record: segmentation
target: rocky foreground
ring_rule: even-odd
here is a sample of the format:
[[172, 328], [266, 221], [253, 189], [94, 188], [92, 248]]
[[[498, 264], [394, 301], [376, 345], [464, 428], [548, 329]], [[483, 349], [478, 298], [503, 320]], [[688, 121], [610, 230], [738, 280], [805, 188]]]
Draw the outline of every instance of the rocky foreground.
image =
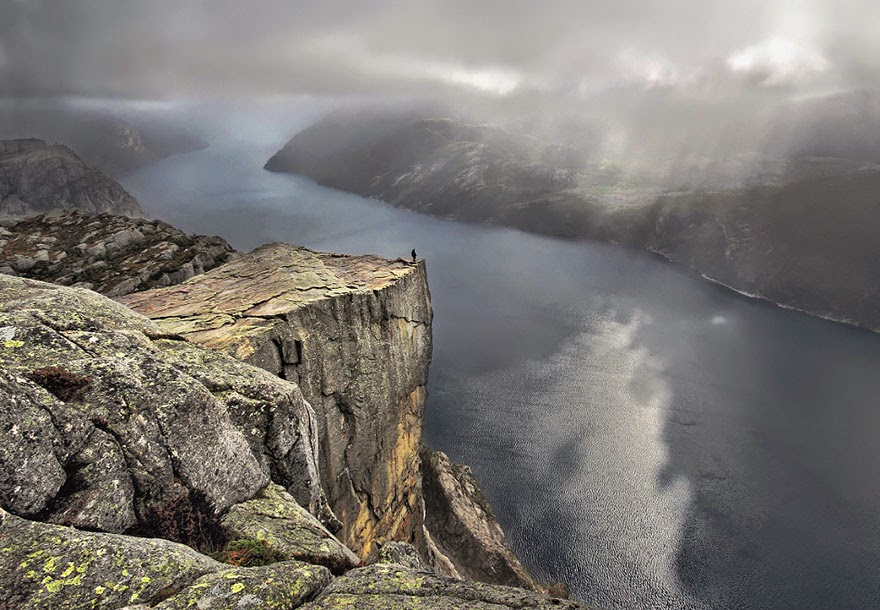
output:
[[23, 215], [40, 214], [55, 210], [75, 209], [87, 212], [112, 213], [128, 216], [144, 216], [144, 212], [137, 201], [117, 182], [101, 173], [98, 169], [84, 161], [68, 148], [61, 145], [49, 145], [45, 141], [34, 139], [0, 140], [0, 215]]
[[430, 344], [431, 313], [423, 263], [324, 254], [273, 244], [172, 287], [131, 294], [122, 299], [151, 316], [152, 320], [89, 290], [0, 275], [0, 420], [4, 433], [0, 461], [0, 608], [244, 608], [248, 607], [309, 608], [547, 608], [583, 606], [522, 589], [457, 579], [461, 576], [499, 583], [538, 587], [514, 557], [469, 471], [422, 449], [420, 438]]
[[494, 127], [397, 111], [331, 115], [296, 135], [266, 163], [266, 170], [300, 173], [324, 185], [380, 199], [395, 205], [447, 218], [496, 223], [554, 236], [597, 239], [646, 249], [693, 268], [710, 279], [788, 307], [880, 331], [880, 269], [874, 235], [880, 223], [876, 194], [880, 188], [880, 171], [870, 146], [810, 148], [811, 153], [850, 155], [839, 158], [818, 157], [772, 158], [755, 155], [688, 166], [683, 160], [664, 169], [663, 160], [656, 160], [648, 182], [627, 182], [637, 177], [603, 173], [585, 163], [569, 163], [549, 148], [527, 138], [519, 138]]
[[226, 262], [237, 255], [227, 242], [219, 237], [191, 236], [161, 221], [125, 217], [109, 214], [87, 214], [74, 212], [54, 212], [48, 215], [0, 219], [0, 273], [22, 276], [64, 285], [88, 288], [109, 296], [121, 296], [135, 291], [177, 284]]
[[131, 294], [119, 300], [151, 318], [165, 332], [226, 353], [296, 383], [317, 413], [322, 481], [346, 544], [367, 560], [383, 540], [401, 540], [414, 544], [426, 560], [446, 574], [503, 584], [538, 587], [511, 551], [472, 477], [446, 460], [422, 459], [421, 437], [431, 350], [431, 309], [424, 262], [389, 261], [378, 257], [325, 254], [281, 244], [264, 246], [223, 266], [177, 286]]

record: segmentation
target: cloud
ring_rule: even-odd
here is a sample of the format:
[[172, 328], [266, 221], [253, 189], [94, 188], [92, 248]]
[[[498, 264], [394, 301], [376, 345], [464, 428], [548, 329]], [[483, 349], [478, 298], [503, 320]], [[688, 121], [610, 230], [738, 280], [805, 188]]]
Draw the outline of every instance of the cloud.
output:
[[873, 0], [790, 0], [786, 2], [707, 0], [549, 0], [539, 3], [523, 0], [366, 0], [359, 2], [260, 0], [64, 0], [16, 0], [0, 5], [0, 37], [6, 62], [0, 63], [0, 84], [5, 94], [76, 94], [147, 97], [316, 93], [521, 96], [535, 95], [580, 100], [621, 88], [677, 90], [678, 94], [742, 95], [771, 88], [785, 88], [794, 94], [834, 87], [880, 87], [880, 41], [872, 26], [880, 20], [880, 4]]
[[728, 57], [727, 64], [734, 73], [741, 74], [762, 85], [788, 85], [803, 81], [828, 70], [830, 66], [828, 59], [817, 50], [781, 37], [773, 37], [736, 51]]

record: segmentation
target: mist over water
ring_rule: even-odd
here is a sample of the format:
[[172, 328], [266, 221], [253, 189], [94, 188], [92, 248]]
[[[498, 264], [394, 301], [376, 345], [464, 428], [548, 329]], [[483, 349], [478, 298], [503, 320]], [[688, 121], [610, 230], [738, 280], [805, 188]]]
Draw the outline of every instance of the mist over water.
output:
[[[880, 162], [880, 4], [875, 0], [678, 0], [545, 0], [422, 0], [333, 3], [316, 0], [150, 0], [14, 0], [0, 4], [0, 125], [6, 135], [60, 139], [39, 117], [52, 117], [89, 131], [81, 119], [110, 110], [123, 120], [148, 114], [196, 133], [211, 145], [120, 177], [149, 214], [192, 232], [222, 235], [243, 251], [276, 240], [327, 250], [407, 257], [413, 246], [426, 258], [436, 316], [426, 440], [474, 469], [520, 557], [543, 578], [565, 580], [583, 600], [608, 608], [880, 608], [880, 336], [811, 318], [738, 296], [646, 254], [602, 244], [565, 242], [496, 227], [454, 224], [316, 186], [302, 177], [264, 172], [261, 165], [294, 133], [334, 109], [351, 105], [428, 100], [441, 116], [493, 124], [533, 145], [536, 159], [549, 150], [578, 173], [578, 188], [621, 204], [666, 190], [704, 192], [778, 183], [805, 172], [854, 170]], [[26, 124], [18, 111], [36, 101], [43, 111]], [[784, 218], [794, 235], [804, 218]]]
[[880, 451], [875, 437], [880, 425], [880, 336], [816, 319], [741, 297], [644, 253], [601, 244], [560, 241], [496, 227], [456, 224], [392, 208], [381, 203], [322, 188], [303, 178], [261, 171], [262, 164], [292, 133], [329, 107], [319, 100], [302, 99], [285, 118], [267, 122], [242, 109], [197, 113], [214, 134], [210, 148], [166, 160], [123, 177], [122, 182], [151, 214], [189, 231], [222, 235], [241, 250], [272, 241], [286, 241], [324, 250], [406, 257], [413, 246], [426, 258], [435, 314], [435, 344], [425, 436], [429, 444], [472, 466], [519, 555], [544, 578], [566, 580], [579, 598], [605, 608], [864, 608], [880, 606]]

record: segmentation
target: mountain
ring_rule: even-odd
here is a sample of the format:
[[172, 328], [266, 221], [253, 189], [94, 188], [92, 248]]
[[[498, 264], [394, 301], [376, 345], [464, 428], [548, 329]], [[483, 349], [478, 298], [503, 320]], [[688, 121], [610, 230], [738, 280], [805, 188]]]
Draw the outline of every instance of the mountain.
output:
[[39, 214], [55, 210], [73, 209], [90, 212], [110, 213], [128, 216], [143, 216], [144, 212], [137, 201], [117, 182], [83, 160], [67, 147], [59, 145], [50, 145], [39, 139], [0, 140], [0, 214], [15, 215]]
[[85, 160], [111, 176], [116, 176], [128, 171], [149, 165], [172, 155], [203, 148], [208, 144], [189, 129], [181, 120], [142, 112], [119, 113], [96, 109], [78, 108], [58, 102], [25, 100], [7, 100], [0, 101], [0, 138], [10, 139], [34, 137], [67, 146], [76, 151]]
[[[298, 134], [266, 163], [265, 168], [271, 171], [289, 171], [309, 176], [320, 184], [377, 198], [404, 207], [449, 218], [468, 220], [489, 220], [499, 209], [573, 187], [575, 183], [575, 173], [548, 164], [529, 144], [497, 128], [470, 124], [446, 118], [396, 117], [370, 114], [358, 116], [356, 121], [337, 120], [341, 115], [332, 115]], [[555, 149], [547, 149], [546, 155], [559, 154]]]
[[624, 171], [609, 164], [563, 166], [547, 154], [552, 146], [493, 127], [409, 113], [367, 111], [352, 115], [331, 114], [295, 136], [265, 164], [267, 170], [300, 173], [324, 185], [383, 200], [394, 205], [447, 218], [500, 224], [560, 237], [597, 239], [647, 249], [690, 267], [712, 280], [786, 306], [880, 331], [880, 309], [874, 305], [880, 292], [880, 269], [873, 237], [880, 225], [880, 166], [861, 158], [861, 145], [851, 157], [781, 156], [753, 153], [718, 159], [684, 158], [630, 166]]

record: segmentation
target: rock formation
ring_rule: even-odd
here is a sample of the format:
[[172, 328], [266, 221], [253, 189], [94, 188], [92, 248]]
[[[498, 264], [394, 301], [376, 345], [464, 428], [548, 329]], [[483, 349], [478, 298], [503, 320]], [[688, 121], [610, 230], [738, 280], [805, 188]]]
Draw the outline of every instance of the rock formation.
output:
[[[46, 610], [59, 607], [147, 609], [279, 607], [335, 608], [344, 605], [368, 608], [583, 608], [580, 604], [523, 590], [440, 577], [420, 563], [415, 549], [388, 543], [376, 553], [384, 563], [354, 570], [358, 559], [311, 515], [325, 513], [320, 443], [329, 441], [328, 418], [319, 418], [294, 383], [216, 351], [187, 342], [150, 320], [91, 291], [0, 275], [0, 425], [5, 433], [0, 453], [0, 610]], [[237, 326], [220, 307], [255, 296], [241, 322], [275, 321], [280, 356], [289, 373], [319, 386], [318, 412], [345, 403], [350, 424], [369, 408], [367, 382], [388, 400], [376, 417], [396, 413], [387, 389], [402, 388], [405, 408], [420, 408], [406, 388], [422, 384], [414, 362], [430, 349], [430, 313], [423, 266], [366, 257], [325, 256], [292, 247], [270, 246], [254, 252], [252, 260], [300, 265], [297, 290], [286, 292], [285, 268], [255, 266], [239, 292], [222, 295], [223, 278], [242, 274], [241, 259], [174, 288], [151, 291], [155, 294], [215, 287], [221, 292], [206, 301], [214, 312], [199, 319], [209, 327], [213, 319]], [[421, 420], [384, 420], [365, 430], [388, 463], [345, 461], [352, 487], [374, 467], [381, 485], [418, 505], [420, 496], [396, 486], [409, 475], [409, 444], [418, 441]], [[399, 523], [386, 520], [399, 504], [389, 497], [370, 502], [368, 517], [352, 527], [366, 536], [422, 522], [404, 511]], [[237, 567], [220, 564], [192, 547], [232, 560], [241, 549], [256, 549], [265, 565]], [[266, 326], [235, 327], [255, 355]], [[396, 346], [403, 362], [375, 364]], [[296, 327], [299, 308], [320, 326]], [[348, 430], [355, 451], [362, 451], [360, 431]], [[333, 348], [345, 340], [357, 359]], [[345, 430], [346, 417], [338, 417], [336, 435]], [[279, 289], [274, 294], [254, 292], [259, 286]], [[352, 337], [360, 330], [363, 346], [355, 346]], [[339, 332], [319, 338], [314, 329]], [[385, 437], [398, 444], [383, 451]], [[119, 532], [146, 534], [154, 538], [132, 537]], [[184, 316], [169, 323], [187, 324]]]
[[455, 464], [443, 453], [424, 449], [421, 454], [423, 478], [422, 485], [426, 508], [425, 524], [440, 552], [452, 562], [461, 577], [488, 583], [511, 584], [532, 589], [539, 589], [538, 585], [509, 547], [505, 535], [469, 467]]
[[317, 253], [301, 248], [275, 244], [263, 247], [181, 285], [128, 295], [121, 301], [153, 319], [163, 331], [221, 351], [297, 383], [318, 415], [320, 462], [324, 487], [337, 517], [341, 520], [344, 541], [366, 559], [376, 543], [385, 540], [421, 541], [422, 513], [418, 455], [431, 349], [431, 309], [423, 262], [416, 264], [367, 256], [357, 257]]
[[120, 296], [134, 291], [176, 284], [228, 261], [236, 252], [220, 237], [190, 236], [163, 222], [104, 214], [84, 214], [76, 211], [32, 217], [0, 220], [0, 273], [22, 276], [60, 284], [89, 288], [108, 296]]
[[438, 576], [423, 566], [384, 561], [350, 571], [335, 580], [327, 568], [299, 561], [283, 561], [256, 567], [226, 566], [188, 547], [164, 540], [82, 531], [68, 527], [29, 521], [0, 510], [0, 610], [52, 610], [60, 607], [141, 610], [182, 610], [193, 608], [208, 610], [239, 610], [243, 608], [318, 609], [347, 607], [380, 609], [405, 608], [424, 610], [546, 610], [562, 608], [590, 610], [582, 604], [511, 587], [493, 586]]
[[172, 112], [151, 112], [147, 110], [115, 110], [81, 107], [59, 100], [45, 99], [38, 100], [0, 100], [0, 139], [37, 138], [69, 147], [88, 163], [113, 176], [154, 163], [172, 155], [204, 148], [208, 144], [189, 130], [183, 119]]
[[378, 563], [373, 565], [351, 571], [331, 583], [314, 602], [302, 607], [308, 610], [328, 610], [343, 607], [350, 607], [365, 610], [403, 609], [410, 610], [502, 610], [508, 608], [516, 608], [541, 610], [570, 609], [588, 610], [584, 605], [574, 601], [552, 598], [519, 588], [481, 584], [438, 576], [427, 571], [409, 568], [400, 565]]
[[144, 216], [143, 211], [137, 201], [116, 182], [85, 162], [65, 146], [49, 145], [41, 140], [0, 140], [0, 214], [19, 215], [39, 214], [54, 210], [75, 209], [88, 212], [101, 212], [132, 216]]
[[[314, 425], [321, 430], [322, 487], [332, 491], [331, 503], [344, 520], [339, 522], [318, 491], [300, 500], [324, 521], [317, 527], [345, 528], [346, 541], [368, 559], [388, 540], [410, 540], [444, 574], [533, 588], [537, 586], [506, 546], [504, 536], [486, 504], [472, 501], [481, 495], [473, 477], [468, 478], [464, 496], [460, 485], [431, 485], [429, 505], [422, 502], [422, 475], [436, 483], [438, 471], [453, 472], [448, 461], [427, 470], [418, 455], [430, 348], [430, 312], [423, 266], [368, 257], [325, 255], [278, 245], [263, 248], [191, 288], [188, 284], [172, 292], [145, 292], [125, 299], [153, 315], [167, 336], [182, 336], [226, 352], [306, 387], [310, 401], [321, 406]], [[221, 238], [190, 237], [158, 221], [74, 212], [5, 220], [0, 227], [0, 265], [0, 272], [92, 288], [114, 297], [134, 289], [179, 282], [223, 260], [238, 257]], [[316, 561], [311, 554], [324, 538], [305, 535], [314, 517], [291, 506], [281, 508], [267, 486], [261, 499], [249, 499], [246, 526], [241, 523], [241, 506], [231, 507], [223, 522], [224, 530], [274, 541], [271, 549], [292, 559], [305, 559], [336, 569], [355, 560], [343, 554], [333, 560]], [[352, 310], [376, 310], [389, 331], [376, 333], [373, 322], [358, 320]], [[301, 534], [295, 541], [290, 532], [282, 539], [267, 526], [281, 516]], [[99, 523], [107, 531], [126, 531], [133, 526], [134, 516], [121, 524]], [[426, 511], [435, 528], [433, 533], [421, 527]], [[90, 460], [107, 448], [101, 443], [88, 451]], [[358, 303], [350, 303], [352, 293], [362, 293]], [[166, 348], [172, 355], [182, 348], [168, 344]], [[220, 306], [215, 303], [218, 292], [225, 295]], [[332, 353], [324, 344], [332, 336]], [[199, 366], [190, 373], [201, 379]], [[360, 337], [371, 332], [370, 342]]]
[[[224, 266], [178, 286], [128, 295], [120, 300], [154, 320], [164, 331], [227, 353], [297, 383], [318, 414], [323, 482], [335, 514], [341, 519], [343, 539], [366, 560], [386, 541], [407, 541], [415, 544], [432, 564], [443, 573], [494, 583], [534, 588], [539, 587], [509, 549], [503, 533], [483, 498], [474, 477], [444, 458], [436, 457], [425, 463], [420, 455], [422, 422], [431, 344], [431, 311], [423, 263], [324, 254], [277, 244], [263, 247]], [[428, 487], [422, 488], [423, 468]]]
[[30, 521], [12, 515], [0, 508], [0, 610], [51, 610], [64, 607], [73, 609], [88, 608], [157, 608], [165, 610], [193, 608], [230, 609], [254, 607], [295, 608], [315, 597], [332, 579], [327, 568], [295, 561], [282, 562], [262, 567], [240, 568], [220, 563], [186, 546], [164, 540], [82, 531], [67, 527]]
[[[272, 480], [288, 488], [301, 504], [317, 511], [324, 502], [318, 471], [314, 413], [296, 386], [222, 354], [178, 340], [162, 339], [162, 332], [154, 323], [95, 293], [0, 275], [0, 401], [5, 435], [1, 459], [3, 475], [0, 485], [0, 503], [15, 514], [110, 532], [153, 531], [187, 526], [162, 522], [162, 518], [202, 519], [252, 498]], [[194, 532], [180, 531], [177, 537], [184, 540]]]

